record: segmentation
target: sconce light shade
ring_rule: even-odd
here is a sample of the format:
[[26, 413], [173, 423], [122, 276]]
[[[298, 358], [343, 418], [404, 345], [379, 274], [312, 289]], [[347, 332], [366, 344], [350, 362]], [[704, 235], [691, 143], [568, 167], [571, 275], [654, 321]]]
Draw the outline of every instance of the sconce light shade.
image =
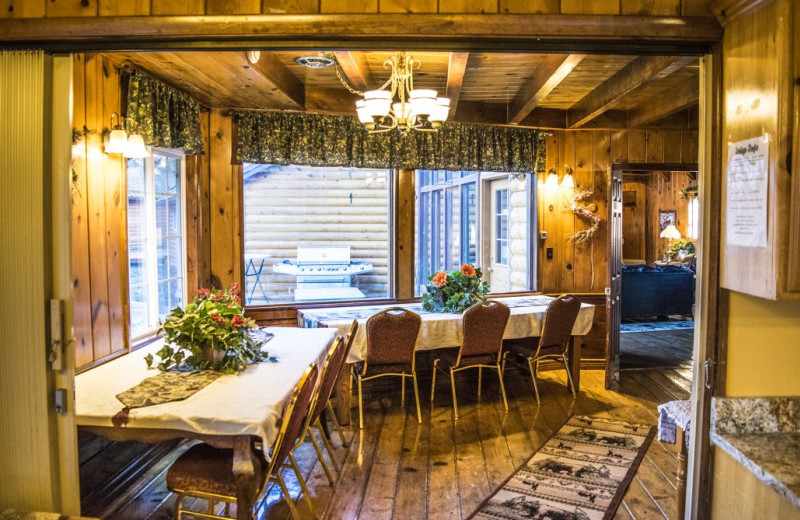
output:
[[123, 153], [127, 149], [128, 139], [126, 132], [120, 128], [116, 128], [110, 132], [105, 143], [105, 152], [110, 154]]
[[677, 229], [674, 224], [670, 224], [663, 230], [661, 232], [659, 236], [662, 238], [675, 239], [681, 239], [682, 237], [680, 233]]
[[545, 180], [545, 185], [548, 187], [554, 187], [558, 185], [558, 175], [555, 169], [551, 169], [548, 173], [546, 181]]
[[566, 188], [573, 188], [575, 187], [572, 174], [568, 171], [563, 177], [560, 183], [560, 186]]
[[124, 157], [129, 158], [142, 158], [148, 155], [143, 139], [142, 134], [132, 134], [128, 139], [127, 146], [124, 152]]

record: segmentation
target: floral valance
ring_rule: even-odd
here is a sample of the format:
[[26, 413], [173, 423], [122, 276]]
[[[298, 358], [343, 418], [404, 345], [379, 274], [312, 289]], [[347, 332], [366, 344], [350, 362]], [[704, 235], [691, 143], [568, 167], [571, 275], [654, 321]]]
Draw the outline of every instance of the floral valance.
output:
[[340, 166], [371, 168], [393, 168], [468, 171], [499, 171], [515, 173], [530, 173], [544, 170], [546, 133], [538, 130], [453, 123], [446, 123], [438, 133], [412, 132], [405, 134], [395, 131], [379, 134], [368, 134], [355, 117], [263, 112], [241, 112], [236, 114], [238, 120], [235, 157], [242, 162], [285, 165]]
[[204, 153], [199, 115], [200, 109], [199, 103], [187, 94], [177, 90], [157, 79], [137, 70], [128, 70], [127, 75], [127, 104], [126, 125], [127, 131], [141, 133], [146, 145], [169, 148], [182, 148], [187, 155], [199, 155]]

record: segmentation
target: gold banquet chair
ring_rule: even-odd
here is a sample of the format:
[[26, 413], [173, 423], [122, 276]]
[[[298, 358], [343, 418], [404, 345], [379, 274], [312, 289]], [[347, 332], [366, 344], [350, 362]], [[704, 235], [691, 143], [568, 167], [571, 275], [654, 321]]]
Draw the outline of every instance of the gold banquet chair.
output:
[[415, 352], [416, 342], [421, 326], [421, 319], [419, 315], [409, 310], [399, 307], [394, 307], [383, 311], [370, 317], [366, 323], [366, 337], [367, 345], [365, 361], [354, 364], [353, 369], [358, 385], [359, 419], [359, 428], [363, 430], [363, 401], [362, 382], [382, 377], [400, 377], [402, 382], [402, 402], [405, 403], [405, 378], [412, 378], [414, 389], [418, 422], [421, 423], [418, 386], [415, 368]]
[[[220, 516], [214, 513], [215, 502], [225, 502], [223, 514], [230, 515], [230, 504], [236, 504], [236, 484], [233, 473], [234, 458], [232, 449], [215, 447], [201, 442], [189, 449], [172, 464], [167, 473], [167, 488], [177, 494], [176, 507], [178, 520], [185, 514], [197, 517], [221, 520], [228, 520], [230, 516]], [[300, 520], [297, 510], [280, 472], [283, 467], [290, 468], [294, 471], [314, 518], [318, 518], [306, 486], [292, 453], [297, 440], [305, 437], [308, 424], [307, 420], [318, 377], [318, 367], [313, 363], [305, 371], [295, 388], [289, 403], [282, 416], [280, 430], [270, 450], [269, 463], [261, 450], [254, 450], [261, 462], [261, 472], [259, 486], [254, 502], [258, 502], [270, 481], [277, 482], [286, 501], [293, 519]], [[208, 500], [207, 513], [184, 509], [183, 502], [187, 496]], [[289, 465], [283, 464], [288, 457]]]
[[505, 410], [508, 411], [508, 407], [500, 362], [504, 333], [510, 314], [510, 309], [502, 303], [488, 299], [472, 306], [464, 312], [462, 323], [462, 342], [457, 352], [445, 351], [434, 361], [431, 391], [431, 404], [434, 400], [437, 369], [445, 372], [449, 370], [455, 420], [458, 419], [458, 413], [455, 380], [455, 373], [464, 370], [478, 368], [478, 397], [481, 392], [482, 368], [497, 370]]
[[503, 356], [503, 372], [505, 368], [506, 358], [509, 352], [527, 360], [538, 406], [542, 406], [536, 380], [539, 361], [546, 359], [554, 359], [562, 361], [566, 370], [569, 388], [573, 398], [577, 398], [576, 392], [566, 355], [572, 333], [581, 305], [580, 299], [574, 296], [566, 295], [561, 295], [548, 305], [545, 315], [540, 338], [534, 350], [522, 344], [510, 344]]

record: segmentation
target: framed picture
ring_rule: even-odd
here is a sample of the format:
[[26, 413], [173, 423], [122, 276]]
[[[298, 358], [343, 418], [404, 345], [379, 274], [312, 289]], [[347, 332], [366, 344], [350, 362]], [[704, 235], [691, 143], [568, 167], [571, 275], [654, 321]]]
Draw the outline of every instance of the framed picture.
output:
[[667, 226], [676, 224], [676, 211], [672, 210], [667, 211], [663, 210], [659, 210], [659, 230], [663, 231]]

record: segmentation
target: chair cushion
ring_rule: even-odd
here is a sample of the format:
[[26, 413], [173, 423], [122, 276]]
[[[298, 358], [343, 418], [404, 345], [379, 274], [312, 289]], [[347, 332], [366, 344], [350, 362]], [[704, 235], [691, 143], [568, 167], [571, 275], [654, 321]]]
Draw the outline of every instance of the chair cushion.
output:
[[[460, 364], [461, 367], [477, 365], [497, 365], [497, 353], [493, 354], [482, 354], [471, 356], [462, 356]], [[437, 357], [439, 360], [438, 366], [446, 369], [455, 365], [458, 357], [458, 348], [446, 350], [442, 349]]]
[[[233, 474], [233, 450], [216, 448], [204, 443], [200, 443], [189, 449], [174, 462], [167, 472], [167, 486], [171, 491], [208, 493], [236, 497], [236, 485]], [[263, 480], [263, 474], [266, 470], [266, 464], [262, 459], [262, 476], [258, 478]], [[260, 454], [260, 450], [255, 451]]]
[[411, 363], [383, 364], [369, 364], [367, 373], [363, 374], [364, 366], [364, 362], [358, 362], [353, 365], [354, 373], [357, 375], [361, 375], [364, 377], [368, 377], [382, 374], [397, 373], [402, 373], [411, 374]]

